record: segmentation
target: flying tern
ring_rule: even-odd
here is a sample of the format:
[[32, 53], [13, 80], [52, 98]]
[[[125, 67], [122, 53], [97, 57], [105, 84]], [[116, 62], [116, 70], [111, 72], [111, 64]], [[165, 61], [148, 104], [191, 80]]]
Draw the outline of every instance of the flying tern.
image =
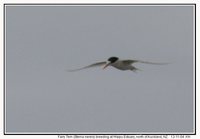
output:
[[166, 63], [157, 63], [145, 61], [137, 60], [122, 60], [117, 57], [109, 57], [107, 61], [99, 62], [92, 64], [81, 68], [69, 70], [66, 71], [72, 72], [81, 70], [89, 68], [103, 66], [102, 68], [104, 69], [109, 66], [115, 67], [116, 69], [123, 70], [129, 70], [133, 71], [140, 70], [132, 65], [132, 64], [137, 63], [141, 63], [150, 64], [159, 65], [168, 64]]

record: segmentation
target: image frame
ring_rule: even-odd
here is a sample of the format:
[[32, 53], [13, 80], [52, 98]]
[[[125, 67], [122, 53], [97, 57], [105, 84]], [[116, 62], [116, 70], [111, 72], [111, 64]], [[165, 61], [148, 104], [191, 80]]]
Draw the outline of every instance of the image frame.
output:
[[[140, 3], [135, 4], [131, 3], [119, 3], [121, 4], [115, 3], [58, 3], [19, 3], [5, 3], [3, 6], [3, 38], [3, 66], [4, 64], [3, 71], [3, 131], [4, 135], [196, 135], [196, 4], [194, 3], [154, 3], [156, 4], [148, 3], [144, 3], [138, 4]], [[140, 5], [145, 6], [143, 5], [152, 6], [154, 5], [159, 6], [164, 6], [168, 5], [173, 6], [173, 5], [178, 6], [178, 5], [183, 6], [185, 5], [194, 6], [194, 10], [193, 21], [194, 21], [193, 26], [193, 35], [194, 33], [193, 42], [193, 91], [193, 117], [193, 121], [194, 133], [145, 133], [125, 133], [121, 132], [117, 133], [105, 133], [98, 132], [84, 133], [79, 132], [69, 133], [58, 133], [60, 132], [52, 133], [26, 133], [7, 133], [6, 130], [6, 6], [11, 6], [9, 5], [18, 6], [35, 6], [33, 5], [40, 6], [52, 6], [56, 5], [65, 6], [75, 5], [75, 6], [79, 5], [84, 6], [84, 5], [97, 6], [102, 6], [106, 5], [111, 6], [129, 6]]]

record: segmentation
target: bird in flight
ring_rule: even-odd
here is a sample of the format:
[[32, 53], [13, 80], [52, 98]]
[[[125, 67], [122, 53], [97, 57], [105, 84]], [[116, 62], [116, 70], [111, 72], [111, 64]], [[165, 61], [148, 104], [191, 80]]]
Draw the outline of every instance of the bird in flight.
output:
[[103, 66], [102, 68], [104, 69], [109, 66], [115, 67], [116, 69], [123, 70], [129, 70], [133, 71], [140, 70], [132, 65], [132, 64], [137, 63], [151, 64], [156, 65], [163, 65], [168, 63], [157, 63], [144, 61], [138, 60], [122, 60], [117, 57], [109, 57], [107, 61], [99, 62], [92, 64], [81, 68], [69, 70], [66, 71], [73, 72], [89, 68]]

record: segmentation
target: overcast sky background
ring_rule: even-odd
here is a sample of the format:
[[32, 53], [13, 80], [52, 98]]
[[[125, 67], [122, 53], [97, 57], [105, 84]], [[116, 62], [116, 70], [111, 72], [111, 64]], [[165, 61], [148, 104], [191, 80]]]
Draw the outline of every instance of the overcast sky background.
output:
[[[145, 133], [150, 132], [193, 132], [193, 16], [193, 6], [6, 6], [6, 133], [19, 132], [101, 132], [141, 132]], [[93, 68], [77, 72], [66, 72], [66, 69], [78, 68], [93, 63], [106, 60], [111, 56], [117, 56], [123, 59], [136, 59], [155, 62], [168, 62], [171, 64], [163, 65], [134, 64], [141, 70], [136, 73], [129, 71], [121, 71], [109, 66], [105, 71], [100, 68]]]

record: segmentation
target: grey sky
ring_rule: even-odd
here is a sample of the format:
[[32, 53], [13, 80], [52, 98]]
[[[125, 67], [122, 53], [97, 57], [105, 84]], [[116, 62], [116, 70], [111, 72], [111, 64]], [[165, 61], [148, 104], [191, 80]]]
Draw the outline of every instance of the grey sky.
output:
[[[193, 6], [76, 6], [6, 6], [6, 133], [19, 132], [122, 132], [141, 132], [145, 133], [150, 132], [193, 132], [193, 38]], [[67, 72], [64, 70], [85, 66], [100, 61], [104, 61], [111, 56], [116, 56], [126, 59], [136, 59], [157, 62], [170, 62], [170, 64], [162, 66], [158, 66], [145, 64], [136, 64], [136, 66], [142, 70], [136, 73], [129, 71], [120, 71], [111, 67], [104, 70], [100, 68], [94, 68], [72, 73]]]

